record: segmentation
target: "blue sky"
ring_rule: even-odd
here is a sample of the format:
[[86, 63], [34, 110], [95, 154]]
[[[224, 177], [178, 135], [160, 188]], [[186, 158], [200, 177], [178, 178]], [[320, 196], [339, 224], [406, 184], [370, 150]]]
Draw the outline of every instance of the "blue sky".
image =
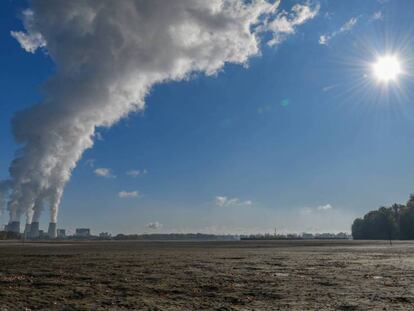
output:
[[[414, 46], [412, 40], [414, 3], [410, 1], [321, 1], [317, 17], [299, 26], [277, 46], [262, 45], [262, 55], [251, 58], [248, 68], [238, 65], [227, 65], [215, 76], [194, 75], [189, 80], [156, 85], [147, 97], [145, 111], [132, 114], [110, 128], [102, 128], [93, 148], [86, 151], [66, 187], [59, 215], [59, 225], [65, 228], [90, 227], [96, 232], [184, 232], [243, 233], [272, 231], [275, 226], [281, 231], [349, 231], [353, 219], [372, 209], [395, 202], [405, 202], [414, 188], [413, 180], [414, 172], [413, 154], [414, 112], [411, 100], [414, 88], [409, 74]], [[2, 87], [0, 94], [0, 178], [7, 178], [9, 165], [16, 148], [10, 129], [10, 121], [15, 113], [41, 100], [41, 86], [54, 71], [54, 65], [48, 55], [39, 50], [34, 54], [26, 53], [10, 35], [10, 31], [23, 29], [18, 13], [28, 4], [18, 1], [1, 1], [0, 6], [0, 79]], [[385, 87], [371, 80], [369, 62], [374, 62], [377, 54], [385, 54], [391, 51], [399, 53], [404, 72], [397, 82], [393, 82]], [[102, 168], [110, 170], [107, 176], [98, 176], [94, 170]], [[280, 8], [288, 10], [296, 2], [284, 1]], [[162, 224], [156, 231], [147, 227], [152, 221]], [[130, 170], [140, 170], [139, 177], [127, 175]], [[322, 34], [329, 40], [325, 45], [320, 42]], [[1, 223], [7, 223], [7, 214], [2, 214]], [[41, 220], [46, 224], [49, 218], [46, 213]]]

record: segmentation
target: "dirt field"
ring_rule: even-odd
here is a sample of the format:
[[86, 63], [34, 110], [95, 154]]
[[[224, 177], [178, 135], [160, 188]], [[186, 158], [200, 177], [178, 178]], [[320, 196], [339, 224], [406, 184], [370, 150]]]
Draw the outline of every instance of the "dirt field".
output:
[[337, 242], [271, 242], [242, 241], [238, 242], [89, 242], [40, 244], [0, 243], [0, 310], [414, 310], [414, 243], [395, 243], [392, 247], [382, 242], [357, 242], [353, 241]]

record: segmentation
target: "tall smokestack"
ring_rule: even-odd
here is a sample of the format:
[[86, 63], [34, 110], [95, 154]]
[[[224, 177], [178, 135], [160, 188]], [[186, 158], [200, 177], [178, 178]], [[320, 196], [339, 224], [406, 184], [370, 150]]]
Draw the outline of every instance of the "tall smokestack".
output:
[[30, 231], [29, 238], [34, 239], [38, 238], [39, 236], [39, 222], [32, 222], [31, 225]]
[[57, 224], [53, 222], [50, 222], [49, 225], [48, 231], [48, 235], [50, 239], [56, 239], [57, 237]]
[[20, 233], [20, 222], [18, 221], [14, 221], [10, 223], [9, 224], [7, 230], [10, 232]]

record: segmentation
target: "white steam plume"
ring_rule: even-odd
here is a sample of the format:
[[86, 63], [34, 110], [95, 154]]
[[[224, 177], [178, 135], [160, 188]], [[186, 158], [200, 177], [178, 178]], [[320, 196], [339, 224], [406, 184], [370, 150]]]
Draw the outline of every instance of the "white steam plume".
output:
[[[13, 133], [17, 142], [22, 146], [10, 167], [12, 189], [8, 202], [11, 221], [17, 221], [25, 214], [28, 222], [38, 219], [44, 206], [49, 206], [51, 213], [51, 221], [55, 223], [64, 186], [84, 151], [92, 146], [96, 128], [110, 126], [131, 112], [143, 109], [145, 97], [153, 85], [161, 82], [186, 79], [194, 72], [202, 72], [208, 75], [216, 74], [227, 62], [245, 64], [250, 57], [259, 53], [258, 31], [264, 31], [264, 23], [275, 15], [278, 2], [271, 3], [265, 0], [244, 1], [240, 0], [89, 0], [77, 1], [57, 0], [51, 1], [31, 0], [31, 9], [23, 14], [26, 34], [13, 34], [27, 50], [27, 38], [37, 39], [31, 42], [45, 50], [57, 65], [56, 72], [44, 85], [42, 102], [16, 114], [13, 120]], [[31, 43], [29, 52], [34, 52], [36, 45]]]
[[0, 215], [2, 215], [5, 209], [8, 195], [10, 190], [10, 182], [8, 181], [0, 181]]

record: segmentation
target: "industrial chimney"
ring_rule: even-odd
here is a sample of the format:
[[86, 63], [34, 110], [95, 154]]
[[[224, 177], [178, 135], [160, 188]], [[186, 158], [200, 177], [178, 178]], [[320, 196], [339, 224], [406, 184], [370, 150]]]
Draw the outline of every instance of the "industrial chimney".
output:
[[32, 222], [30, 230], [29, 238], [32, 239], [37, 239], [39, 236], [39, 222]]
[[49, 224], [48, 233], [48, 237], [51, 239], [56, 239], [57, 237], [57, 224], [53, 222], [50, 222]]

